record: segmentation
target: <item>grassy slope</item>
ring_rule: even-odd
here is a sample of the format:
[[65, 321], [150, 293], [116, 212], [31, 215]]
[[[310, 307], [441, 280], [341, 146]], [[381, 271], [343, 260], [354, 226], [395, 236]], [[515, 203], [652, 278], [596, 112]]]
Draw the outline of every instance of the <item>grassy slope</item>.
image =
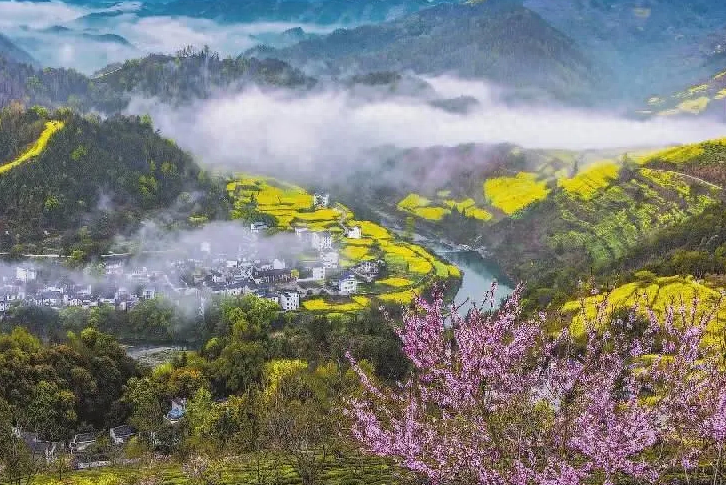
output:
[[[36, 478], [33, 483], [37, 485], [118, 485], [134, 483], [156, 483], [160, 485], [192, 485], [198, 482], [188, 478], [184, 473], [180, 465], [172, 463], [158, 463], [153, 465], [126, 467], [119, 467], [75, 472], [68, 475], [61, 481], [51, 475], [44, 475]], [[397, 483], [400, 479], [400, 470], [379, 459], [360, 456], [352, 457], [348, 456], [341, 459], [330, 459], [322, 472], [320, 482], [331, 485], [378, 485]], [[214, 482], [223, 485], [258, 483], [256, 456], [243, 456], [220, 465], [222, 481]], [[287, 465], [284, 456], [280, 463], [274, 464], [270, 456], [259, 457], [268, 482], [275, 483], [273, 479], [278, 478], [277, 484], [296, 485], [303, 483], [298, 474], [291, 466]]]

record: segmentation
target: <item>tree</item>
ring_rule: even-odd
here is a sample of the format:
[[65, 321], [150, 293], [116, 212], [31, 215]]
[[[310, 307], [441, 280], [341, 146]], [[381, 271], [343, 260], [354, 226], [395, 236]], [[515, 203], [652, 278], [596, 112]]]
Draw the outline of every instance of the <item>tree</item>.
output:
[[133, 410], [130, 419], [130, 423], [140, 432], [140, 437], [150, 444], [151, 440], [151, 433], [155, 432], [163, 424], [164, 409], [162, 402], [164, 395], [158, 384], [149, 378], [133, 378], [128, 382], [125, 394], [125, 400], [131, 404]]
[[345, 386], [345, 381], [336, 365], [332, 364], [318, 368], [313, 373], [307, 369], [288, 369], [286, 373], [280, 376], [273, 388], [266, 389], [265, 393], [262, 423], [262, 440], [265, 446], [281, 454], [298, 473], [304, 485], [312, 485], [319, 482], [321, 473], [333, 455], [338, 446], [338, 437], [336, 432], [340, 420], [331, 406], [337, 396], [341, 395]]
[[[690, 311], [683, 304], [678, 312], [668, 309], [661, 321], [654, 312], [646, 309], [649, 323], [639, 339], [621, 330], [635, 327], [638, 313], [633, 310], [627, 320], [611, 321], [607, 299], [598, 307], [596, 318], [588, 320], [583, 338], [577, 340], [566, 328], [554, 339], [546, 334], [544, 316], [528, 321], [521, 319], [521, 287], [497, 310], [475, 309], [463, 318], [452, 309], [451, 328], [446, 328], [447, 313], [440, 295], [430, 303], [420, 299], [406, 314], [398, 335], [415, 370], [405, 383], [392, 389], [380, 386], [349, 356], [363, 387], [350, 401], [347, 411], [352, 420], [352, 434], [369, 452], [395, 458], [399, 463], [437, 483], [523, 484], [550, 484], [613, 483], [625, 477], [652, 483], [674, 467], [694, 474], [700, 461], [713, 464], [713, 483], [720, 475], [722, 451], [726, 434], [726, 378], [720, 355], [709, 352], [703, 335], [712, 313], [699, 309], [696, 301]], [[488, 296], [492, 309], [495, 303], [493, 289]]]
[[41, 439], [51, 441], [65, 439], [74, 427], [77, 418], [75, 410], [75, 396], [70, 391], [60, 388], [57, 384], [46, 381], [41, 381], [35, 386], [32, 399], [21, 412], [22, 421], [24, 428], [36, 432]]

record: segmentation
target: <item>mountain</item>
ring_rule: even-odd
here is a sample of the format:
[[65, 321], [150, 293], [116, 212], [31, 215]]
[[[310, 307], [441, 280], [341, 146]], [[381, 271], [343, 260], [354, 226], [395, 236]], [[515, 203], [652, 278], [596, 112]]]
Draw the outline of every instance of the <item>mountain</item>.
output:
[[361, 73], [376, 71], [406, 71], [431, 75], [453, 73], [469, 78], [486, 78], [504, 85], [532, 91], [537, 94], [548, 92], [559, 98], [587, 101], [602, 78], [592, 64], [569, 38], [550, 26], [541, 18], [515, 1], [491, 0], [477, 5], [450, 4], [438, 5], [394, 21], [350, 29], [340, 29], [328, 35], [304, 41], [290, 47], [278, 49], [256, 48], [247, 54], [278, 58], [312, 71], [336, 74], [352, 72]]
[[17, 46], [9, 39], [0, 33], [0, 57], [3, 57], [10, 61], [31, 65], [37, 65], [37, 61], [29, 54]]
[[536, 12], [552, 25], [576, 41], [591, 59], [596, 59], [616, 75], [608, 95], [617, 99], [624, 98], [637, 101], [659, 93], [672, 92], [696, 79], [709, 77], [719, 70], [711, 65], [719, 45], [725, 46], [726, 2], [706, 0], [575, 0], [564, 2], [553, 2], [549, 0], [525, 0], [524, 5]]
[[283, 0], [175, 0], [168, 3], [146, 4], [143, 13], [147, 15], [166, 15], [213, 19], [225, 22], [278, 22], [307, 23], [321, 25], [352, 24], [379, 22], [421, 10], [435, 4], [454, 2], [459, 0]]
[[11, 63], [0, 58], [0, 79], [4, 79], [4, 86], [0, 93], [0, 107], [14, 100], [50, 107], [69, 106], [83, 111], [98, 110], [108, 113], [117, 113], [123, 111], [134, 96], [153, 98], [172, 104], [182, 104], [195, 99], [206, 98], [221, 90], [238, 91], [250, 85], [272, 86], [293, 88], [311, 86], [315, 81], [298, 70], [279, 60], [261, 60], [253, 58], [223, 58], [207, 50], [196, 51], [188, 49], [175, 56], [155, 55], [127, 61], [122, 64], [110, 66], [90, 78], [71, 69], [36, 69], [30, 66]]
[[39, 251], [43, 248], [54, 248], [58, 251], [77, 249], [96, 254], [116, 237], [137, 229], [141, 221], [161, 211], [167, 218], [183, 223], [187, 217], [213, 217], [218, 210], [224, 213], [225, 205], [215, 198], [215, 185], [187, 154], [170, 141], [158, 135], [149, 121], [137, 118], [115, 117], [102, 121], [96, 118], [84, 118], [66, 109], [52, 114], [41, 108], [25, 111], [15, 105], [0, 112], [0, 236], [0, 250], [7, 251], [19, 244], [27, 251]]

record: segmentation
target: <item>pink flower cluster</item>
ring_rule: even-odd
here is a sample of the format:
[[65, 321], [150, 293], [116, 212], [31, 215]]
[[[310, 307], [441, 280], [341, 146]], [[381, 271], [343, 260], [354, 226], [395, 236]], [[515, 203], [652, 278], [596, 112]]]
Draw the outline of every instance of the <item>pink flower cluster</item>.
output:
[[495, 311], [494, 306], [495, 287], [489, 293], [489, 309], [477, 308], [462, 316], [444, 304], [441, 294], [429, 302], [419, 298], [405, 315], [398, 334], [415, 371], [406, 382], [394, 387], [379, 385], [365, 373], [352, 356], [348, 357], [362, 384], [360, 394], [350, 401], [347, 411], [353, 421], [352, 434], [369, 452], [396, 459], [402, 466], [419, 473], [436, 483], [575, 485], [586, 483], [612, 484], [626, 476], [654, 484], [667, 470], [688, 474], [708, 463], [720, 475], [721, 450], [726, 439], [726, 374], [720, 354], [712, 353], [704, 343], [705, 330], [712, 314], [700, 311], [698, 302], [669, 309], [661, 321], [652, 310], [632, 311], [627, 321], [615, 320], [604, 301], [583, 338], [574, 338], [566, 329], [556, 335], [547, 334], [544, 314], [534, 321], [521, 318], [521, 286]]

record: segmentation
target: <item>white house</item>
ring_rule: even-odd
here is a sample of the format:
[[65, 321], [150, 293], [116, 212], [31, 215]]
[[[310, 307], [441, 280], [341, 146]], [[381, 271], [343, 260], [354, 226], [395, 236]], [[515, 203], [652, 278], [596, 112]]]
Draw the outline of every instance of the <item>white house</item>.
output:
[[300, 305], [300, 300], [298, 292], [282, 292], [279, 296], [279, 304], [283, 310], [288, 311], [293, 311], [298, 310]]
[[275, 270], [279, 270], [286, 269], [286, 264], [284, 260], [281, 260], [277, 258], [273, 260], [272, 265], [272, 269]]
[[325, 268], [337, 268], [339, 264], [340, 257], [338, 251], [331, 251], [324, 253], [321, 257], [321, 259]]
[[314, 205], [317, 207], [327, 208], [329, 206], [330, 200], [330, 195], [327, 193], [315, 193], [314, 196]]
[[325, 267], [313, 267], [312, 270], [312, 279], [316, 281], [321, 281], [325, 280], [325, 278], [326, 272]]
[[28, 283], [28, 282], [36, 280], [37, 276], [37, 272], [34, 268], [30, 267], [21, 267], [16, 267], [16, 279], [24, 283]]
[[143, 289], [141, 297], [146, 300], [154, 299], [156, 296], [156, 289], [152, 287], [148, 287]]
[[365, 261], [358, 264], [357, 269], [361, 272], [370, 275], [374, 275], [379, 273], [379, 264], [374, 261]]
[[356, 278], [352, 274], [348, 274], [343, 276], [339, 281], [339, 292], [342, 294], [352, 294], [356, 293], [357, 289], [357, 285], [358, 283]]
[[226, 276], [221, 273], [217, 271], [212, 271], [212, 279], [213, 283], [218, 284], [223, 284], [227, 282], [227, 280]]
[[348, 228], [346, 233], [346, 237], [350, 239], [361, 239], [362, 237], [362, 231], [360, 227], [361, 226], [353, 226], [355, 227]]
[[264, 292], [259, 295], [261, 299], [263, 299], [267, 300], [273, 303], [279, 304], [279, 298], [278, 294], [271, 292]]
[[323, 251], [328, 249], [332, 249], [332, 234], [328, 231], [323, 231], [321, 232], [316, 232], [312, 233], [310, 241], [313, 248], [319, 251]]

